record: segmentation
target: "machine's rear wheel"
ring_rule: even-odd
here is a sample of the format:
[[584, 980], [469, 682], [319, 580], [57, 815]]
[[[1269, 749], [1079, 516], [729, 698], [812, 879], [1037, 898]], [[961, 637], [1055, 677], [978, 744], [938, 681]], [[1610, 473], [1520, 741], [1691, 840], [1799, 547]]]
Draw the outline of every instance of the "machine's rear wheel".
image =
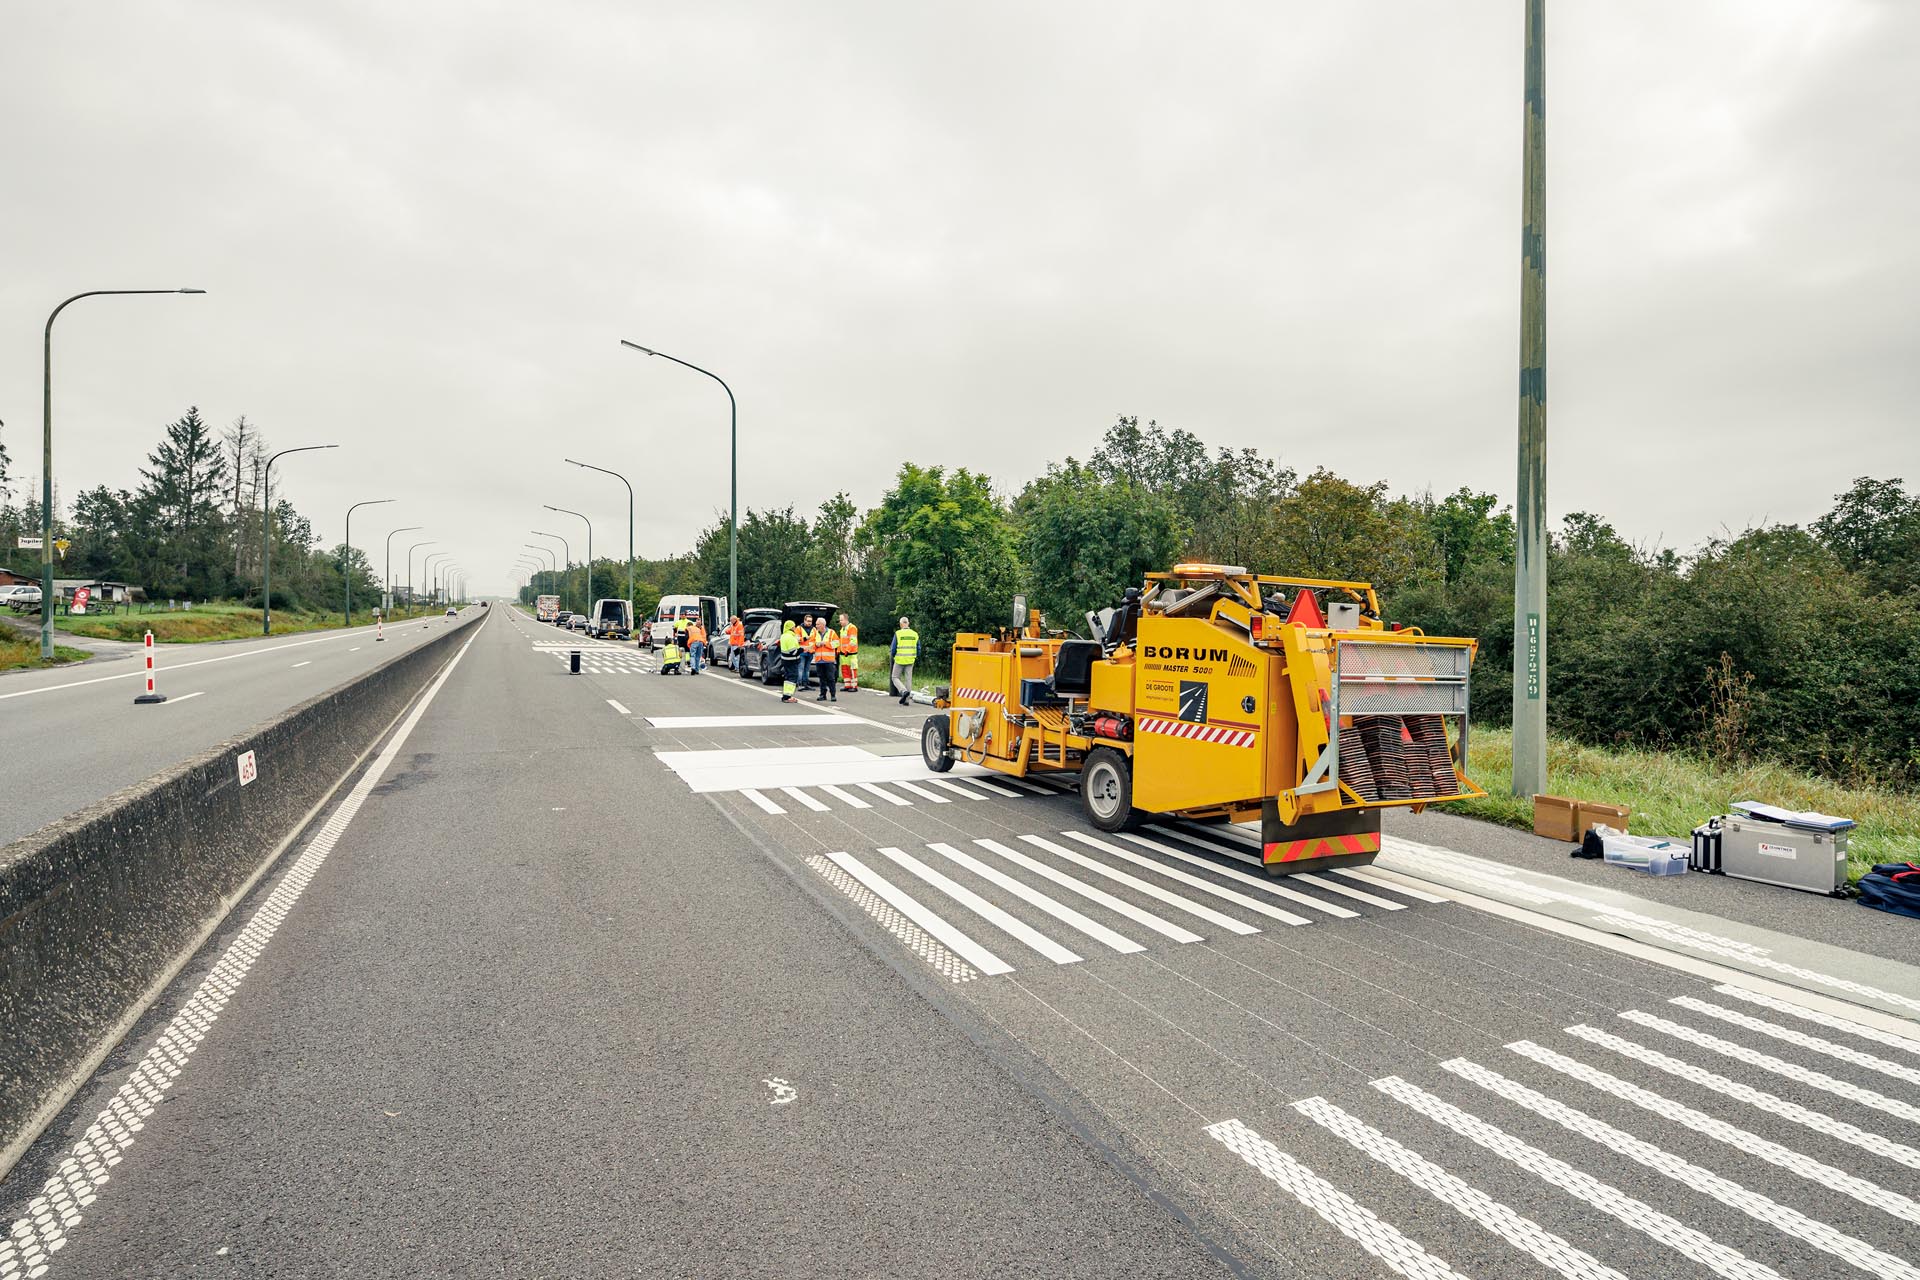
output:
[[1083, 766], [1081, 778], [1081, 796], [1084, 809], [1091, 824], [1101, 831], [1118, 832], [1137, 825], [1132, 804], [1130, 763], [1122, 753], [1110, 747], [1100, 747], [1089, 753]]
[[924, 723], [921, 735], [921, 745], [923, 760], [929, 769], [938, 773], [949, 772], [953, 764], [947, 715], [943, 713], [929, 718]]

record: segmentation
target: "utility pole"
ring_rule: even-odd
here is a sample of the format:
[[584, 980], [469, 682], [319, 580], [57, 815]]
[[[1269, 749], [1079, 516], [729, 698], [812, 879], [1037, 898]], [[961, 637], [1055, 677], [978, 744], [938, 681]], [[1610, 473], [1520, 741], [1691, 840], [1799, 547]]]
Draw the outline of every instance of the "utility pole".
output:
[[1545, 279], [1546, 275], [1546, 196], [1544, 28], [1545, 0], [1525, 0], [1525, 22], [1522, 273], [1515, 571], [1512, 761], [1512, 793], [1521, 797], [1546, 791], [1547, 678], [1546, 387]]

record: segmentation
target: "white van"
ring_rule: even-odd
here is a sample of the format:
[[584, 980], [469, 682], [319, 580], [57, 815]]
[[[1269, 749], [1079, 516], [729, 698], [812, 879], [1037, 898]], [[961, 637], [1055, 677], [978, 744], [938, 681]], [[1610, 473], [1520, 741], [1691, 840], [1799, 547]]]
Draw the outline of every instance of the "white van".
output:
[[675, 620], [681, 618], [698, 619], [707, 632], [710, 642], [723, 631], [728, 619], [727, 602], [724, 597], [705, 595], [676, 594], [663, 596], [647, 625], [641, 641], [641, 646], [651, 650], [661, 648], [672, 633]]
[[633, 628], [633, 610], [631, 602], [623, 599], [604, 598], [594, 602], [587, 626], [588, 634], [596, 638], [611, 638], [624, 640], [631, 636]]

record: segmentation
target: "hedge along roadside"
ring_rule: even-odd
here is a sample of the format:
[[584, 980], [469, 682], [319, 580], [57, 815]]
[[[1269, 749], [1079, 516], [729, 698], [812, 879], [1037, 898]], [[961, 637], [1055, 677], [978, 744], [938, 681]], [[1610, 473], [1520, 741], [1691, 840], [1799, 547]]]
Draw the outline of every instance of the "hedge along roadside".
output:
[[[0, 1178], [182, 965], [382, 737], [487, 614], [443, 630], [414, 650], [322, 694], [215, 748], [0, 848]], [[255, 777], [242, 785], [242, 761], [250, 753]]]

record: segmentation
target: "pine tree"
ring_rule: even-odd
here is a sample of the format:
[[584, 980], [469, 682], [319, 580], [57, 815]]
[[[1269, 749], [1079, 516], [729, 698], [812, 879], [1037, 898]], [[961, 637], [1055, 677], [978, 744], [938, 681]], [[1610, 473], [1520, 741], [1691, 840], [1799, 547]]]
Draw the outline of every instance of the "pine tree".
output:
[[220, 538], [226, 526], [221, 508], [227, 492], [228, 469], [220, 445], [194, 406], [184, 416], [166, 427], [164, 438], [149, 457], [135, 505], [148, 522], [154, 545], [152, 568], [147, 575], [151, 584], [167, 592], [204, 598], [221, 594], [227, 578], [217, 558], [225, 550]]

